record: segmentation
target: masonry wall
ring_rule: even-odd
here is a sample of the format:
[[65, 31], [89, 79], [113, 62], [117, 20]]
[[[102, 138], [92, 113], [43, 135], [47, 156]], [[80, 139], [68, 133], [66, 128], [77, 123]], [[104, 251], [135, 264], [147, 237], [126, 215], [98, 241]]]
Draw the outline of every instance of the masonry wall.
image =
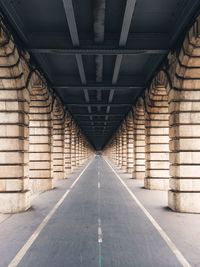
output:
[[129, 178], [144, 179], [144, 188], [150, 190], [168, 190], [168, 206], [173, 210], [181, 212], [185, 212], [200, 213], [200, 207], [200, 118], [200, 29], [200, 17], [198, 17], [186, 36], [181, 50], [173, 53], [169, 53], [167, 63], [164, 63], [161, 70], [155, 76], [150, 86], [145, 92], [134, 104], [133, 110], [134, 110], [133, 122], [134, 126], [134, 151], [130, 152], [128, 140], [125, 148], [122, 140], [124, 139], [124, 121], [105, 150], [105, 154], [114, 160], [117, 165], [124, 170], [126, 170], [124, 166], [128, 166], [128, 162], [129, 154], [127, 157], [127, 163], [124, 157], [121, 164], [121, 153], [126, 150], [134, 159], [132, 170], [134, 175]]
[[[64, 110], [60, 101], [49, 89], [44, 78], [38, 71], [30, 69], [29, 57], [28, 53], [24, 53], [17, 48], [13, 39], [6, 29], [6, 27], [1, 22], [0, 33], [0, 212], [7, 213], [12, 213], [24, 211], [30, 208], [31, 204], [30, 194], [35, 192], [49, 190], [54, 187], [54, 180], [67, 178], [71, 171], [81, 164], [93, 154], [92, 150], [85, 138], [72, 119]], [[75, 142], [78, 149], [72, 166], [72, 159], [71, 152], [75, 153]], [[78, 139], [75, 140], [75, 128], [79, 133]], [[71, 146], [71, 139], [73, 141]]]
[[147, 92], [145, 100], [146, 101], [145, 124], [145, 174], [144, 187], [148, 189], [161, 190], [169, 190], [169, 119], [168, 102], [168, 98], [167, 91], [162, 81], [156, 80], [152, 85], [149, 91]]

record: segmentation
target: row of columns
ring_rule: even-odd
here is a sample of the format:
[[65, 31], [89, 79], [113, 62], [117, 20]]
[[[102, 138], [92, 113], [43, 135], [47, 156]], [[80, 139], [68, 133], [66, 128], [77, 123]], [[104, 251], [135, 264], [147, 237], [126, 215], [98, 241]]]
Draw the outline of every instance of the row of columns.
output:
[[61, 102], [47, 86], [43, 77], [36, 71], [31, 70], [29, 66], [29, 55], [21, 52], [16, 46], [11, 36], [7, 31], [1, 22], [0, 35], [0, 212], [9, 213], [27, 210], [31, 205], [30, 193], [45, 191], [54, 188], [54, 181], [66, 178], [72, 172], [86, 160], [91, 156], [92, 150], [87, 141], [78, 127], [69, 114], [65, 111]]
[[168, 206], [175, 211], [200, 213], [200, 37], [200, 18], [199, 16], [186, 36], [182, 48], [179, 53], [177, 52], [168, 55], [168, 62], [162, 66], [162, 70], [155, 76], [150, 86], [134, 105], [132, 109], [104, 151], [114, 162], [118, 166], [126, 172], [132, 173], [132, 178], [139, 179], [144, 179], [144, 188], [151, 190], [168, 190]]

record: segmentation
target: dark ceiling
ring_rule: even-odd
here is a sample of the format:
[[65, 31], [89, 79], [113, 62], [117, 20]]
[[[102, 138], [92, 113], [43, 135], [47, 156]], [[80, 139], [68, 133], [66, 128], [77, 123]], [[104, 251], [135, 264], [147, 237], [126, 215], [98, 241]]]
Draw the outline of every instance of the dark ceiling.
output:
[[157, 69], [164, 60], [169, 51], [178, 47], [184, 36], [186, 29], [195, 17], [200, 7], [200, 0], [88, 0], [0, 0], [1, 12], [17, 41], [19, 46], [26, 49], [30, 52], [32, 60], [44, 74], [49, 84], [60, 97], [87, 138], [96, 149], [101, 149], [116, 130], [125, 116], [137, 99], [148, 85]]

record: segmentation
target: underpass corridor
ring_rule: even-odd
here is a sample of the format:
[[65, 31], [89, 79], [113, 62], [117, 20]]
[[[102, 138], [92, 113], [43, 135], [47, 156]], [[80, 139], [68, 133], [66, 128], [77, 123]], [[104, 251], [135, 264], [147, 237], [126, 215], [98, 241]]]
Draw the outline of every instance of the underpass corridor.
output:
[[36, 0], [0, 0], [0, 267], [171, 267], [175, 266], [200, 267], [200, 0]]
[[[180, 214], [170, 212], [159, 206], [157, 208], [157, 214], [150, 207], [161, 197], [152, 191], [150, 198], [145, 200], [139, 192], [141, 190], [136, 183], [135, 188], [128, 183], [132, 179], [118, 169], [107, 158], [100, 155], [92, 156], [92, 157], [66, 181], [60, 181], [54, 190], [37, 195], [34, 200], [32, 209], [24, 213], [9, 216], [1, 222], [0, 235], [0, 267], [10, 266], [30, 267], [39, 266], [66, 266], [75, 267], [79, 266], [90, 267], [96, 266], [100, 267], [107, 266], [119, 267], [124, 266], [129, 267], [136, 266], [146, 267], [153, 266], [198, 266], [198, 259], [200, 247], [199, 239], [188, 239], [189, 247], [184, 245], [184, 237], [189, 230], [198, 225], [200, 216], [189, 214], [190, 224], [187, 217], [182, 216], [180, 221]], [[171, 220], [175, 227], [174, 229], [165, 225]], [[199, 236], [199, 229], [195, 228], [195, 234]], [[42, 203], [42, 208], [37, 206]], [[162, 217], [167, 215], [167, 220]]]

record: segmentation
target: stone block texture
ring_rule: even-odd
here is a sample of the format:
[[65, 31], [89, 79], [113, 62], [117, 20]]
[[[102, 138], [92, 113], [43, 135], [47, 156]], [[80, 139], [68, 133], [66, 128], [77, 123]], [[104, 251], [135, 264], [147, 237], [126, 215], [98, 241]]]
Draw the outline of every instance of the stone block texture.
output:
[[[193, 25], [186, 35], [182, 48], [174, 53], [169, 53], [168, 58], [168, 64], [163, 66], [162, 70], [156, 74], [151, 84], [133, 106], [133, 119], [128, 115], [126, 119], [126, 126], [123, 121], [119, 129], [105, 149], [106, 155], [111, 156], [114, 161], [119, 167], [128, 172], [133, 171], [133, 177], [139, 179], [144, 177], [144, 187], [153, 190], [168, 190], [168, 205], [173, 211], [184, 212], [200, 213], [200, 37], [200, 16], [196, 18]], [[132, 129], [132, 122], [134, 126], [133, 134], [129, 129]], [[135, 146], [132, 150], [132, 142]], [[132, 140], [132, 134], [135, 136]]]
[[[0, 212], [7, 213], [12, 213], [24, 211], [30, 208], [31, 204], [31, 193], [48, 190], [54, 188], [54, 180], [62, 179], [68, 175], [72, 169], [84, 162], [94, 152], [91, 148], [81, 132], [70, 117], [64, 110], [60, 101], [47, 87], [44, 77], [36, 70], [30, 69], [29, 54], [22, 51], [16, 46], [12, 37], [6, 29], [5, 25], [1, 21], [0, 32]], [[75, 140], [75, 133], [74, 129], [79, 132], [78, 139]], [[76, 159], [71, 167], [72, 159]], [[78, 151], [75, 156], [75, 150]]]
[[145, 122], [145, 176], [144, 187], [148, 189], [163, 190], [169, 190], [169, 122], [168, 101], [167, 88], [162, 84], [162, 80], [156, 79], [152, 85], [145, 99], [146, 103]]

